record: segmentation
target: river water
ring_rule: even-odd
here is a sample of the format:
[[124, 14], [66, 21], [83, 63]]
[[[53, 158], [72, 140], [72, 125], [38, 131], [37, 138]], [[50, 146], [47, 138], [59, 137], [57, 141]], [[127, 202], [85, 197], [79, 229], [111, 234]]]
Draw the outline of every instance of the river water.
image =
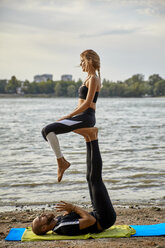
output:
[[[31, 206], [42, 206], [46, 204], [53, 204], [61, 200], [70, 201], [74, 203], [85, 204], [90, 204], [89, 194], [85, 177], [86, 171], [86, 146], [82, 137], [73, 133], [63, 134], [58, 136], [62, 151], [67, 160], [72, 164], [65, 174], [61, 183], [57, 183], [57, 167], [55, 157], [47, 142], [44, 141], [41, 135], [41, 129], [46, 125], [71, 112], [77, 106], [77, 99], [67, 98], [10, 98], [6, 99], [0, 98], [0, 211], [9, 210], [16, 206], [26, 205]], [[141, 204], [154, 204], [163, 205], [165, 202], [165, 98], [99, 98], [97, 106], [96, 116], [97, 120], [96, 126], [99, 128], [99, 141], [103, 164], [103, 178], [112, 200], [114, 204], [128, 204], [132, 203]]]

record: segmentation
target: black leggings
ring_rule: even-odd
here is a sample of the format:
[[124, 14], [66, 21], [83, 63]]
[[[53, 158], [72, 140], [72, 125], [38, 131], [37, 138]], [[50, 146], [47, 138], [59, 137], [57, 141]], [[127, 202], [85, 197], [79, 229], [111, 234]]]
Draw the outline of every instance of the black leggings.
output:
[[83, 112], [82, 113], [70, 118], [62, 120], [63, 121], [58, 121], [48, 125], [42, 129], [42, 134], [45, 140], [47, 141], [46, 136], [49, 134], [47, 133], [54, 132], [57, 136], [57, 134], [61, 134], [73, 131], [74, 130], [81, 128], [85, 128], [92, 127], [94, 126], [96, 122], [95, 115], [95, 110], [91, 108], [89, 108]]
[[102, 161], [100, 152], [98, 144], [98, 139], [93, 141], [85, 143], [87, 144], [87, 179], [89, 190], [91, 200], [93, 208], [93, 212], [92, 213], [97, 220], [98, 220], [100, 224], [103, 229], [107, 229], [108, 228], [114, 224], [116, 219], [116, 214], [105, 186], [102, 179]]

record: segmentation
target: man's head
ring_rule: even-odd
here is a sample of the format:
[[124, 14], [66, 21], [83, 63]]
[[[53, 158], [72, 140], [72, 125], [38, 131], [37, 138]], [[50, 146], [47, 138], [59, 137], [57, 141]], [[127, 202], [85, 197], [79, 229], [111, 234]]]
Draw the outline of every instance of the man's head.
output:
[[49, 231], [53, 229], [57, 222], [57, 220], [56, 220], [54, 215], [52, 214], [43, 214], [39, 216], [34, 219], [32, 223], [32, 229], [34, 233], [38, 235], [42, 235]]

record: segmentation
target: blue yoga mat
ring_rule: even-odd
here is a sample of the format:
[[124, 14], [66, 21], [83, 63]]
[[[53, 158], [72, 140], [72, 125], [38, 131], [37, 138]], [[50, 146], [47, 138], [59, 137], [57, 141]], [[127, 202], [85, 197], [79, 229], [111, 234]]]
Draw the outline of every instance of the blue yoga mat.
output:
[[159, 223], [161, 224], [145, 225], [129, 225], [136, 230], [136, 233], [133, 235], [131, 236], [161, 236], [165, 235], [165, 223]]
[[26, 229], [27, 228], [11, 228], [9, 233], [7, 237], [4, 239], [7, 241], [21, 241], [22, 236], [24, 232]]

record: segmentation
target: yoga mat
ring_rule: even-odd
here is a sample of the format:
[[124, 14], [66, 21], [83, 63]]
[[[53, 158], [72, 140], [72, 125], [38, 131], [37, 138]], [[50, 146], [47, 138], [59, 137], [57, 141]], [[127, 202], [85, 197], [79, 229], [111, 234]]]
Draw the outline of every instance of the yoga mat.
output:
[[26, 228], [11, 228], [9, 233], [5, 239], [7, 241], [21, 241], [21, 239], [23, 235], [24, 231], [25, 233]]
[[[22, 237], [18, 239], [18, 237], [17, 233], [19, 228], [12, 228], [9, 233], [5, 240], [8, 241], [8, 240], [17, 241], [19, 240], [24, 241], [33, 241], [52, 240], [71, 240], [78, 239], [76, 240], [94, 238], [94, 239], [103, 238], [114, 238], [127, 237], [131, 237], [131, 235], [135, 234], [135, 230], [131, 227], [127, 225], [116, 225], [100, 233], [92, 233], [94, 234], [89, 233], [84, 235], [70, 236], [63, 235], [59, 235], [50, 231], [47, 234], [43, 235], [36, 235], [32, 232], [32, 228], [31, 227], [25, 228], [23, 233], [22, 231]], [[17, 229], [16, 232], [15, 231], [16, 236], [14, 236], [14, 229]]]
[[145, 225], [131, 225], [132, 228], [136, 230], [136, 233], [132, 236], [160, 236], [165, 235], [165, 223], [159, 223], [161, 224]]
[[90, 234], [74, 236], [59, 235], [51, 231], [49, 232], [45, 235], [36, 235], [32, 232], [31, 227], [25, 228], [11, 228], [9, 233], [8, 236], [4, 239], [7, 241], [31, 241], [52, 240], [61, 240], [82, 239], [87, 239], [92, 238], [96, 239], [101, 238], [109, 238], [132, 237], [137, 236], [135, 237], [142, 236], [161, 236], [165, 235], [165, 223], [159, 223], [161, 224], [147, 225], [133, 225], [129, 226], [125, 225], [115, 225], [108, 229], [103, 232], [95, 234]]

